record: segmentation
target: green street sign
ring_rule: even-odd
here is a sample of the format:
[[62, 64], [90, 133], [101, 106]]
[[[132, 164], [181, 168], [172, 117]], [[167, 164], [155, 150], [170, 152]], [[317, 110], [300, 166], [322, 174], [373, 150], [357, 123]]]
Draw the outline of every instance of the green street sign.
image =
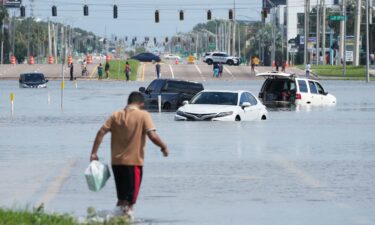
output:
[[332, 21], [346, 21], [347, 20], [347, 16], [339, 15], [333, 15], [328, 18]]

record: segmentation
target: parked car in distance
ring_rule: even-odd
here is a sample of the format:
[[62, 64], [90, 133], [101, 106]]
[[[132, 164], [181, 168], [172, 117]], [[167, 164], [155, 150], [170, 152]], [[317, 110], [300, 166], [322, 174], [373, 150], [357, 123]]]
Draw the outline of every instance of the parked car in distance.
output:
[[165, 56], [164, 54], [164, 59], [169, 60], [177, 60], [175, 59], [181, 60], [181, 57], [176, 55], [170, 54], [166, 54]]
[[159, 62], [161, 61], [160, 57], [158, 55], [148, 52], [144, 52], [146, 53], [141, 53], [136, 55], [130, 58], [137, 60], [141, 62], [153, 62], [151, 61]]
[[288, 107], [292, 105], [332, 105], [336, 104], [336, 97], [326, 92], [320, 82], [316, 80], [307, 78], [298, 78], [293, 74], [274, 72], [258, 73], [256, 76], [261, 77], [265, 77], [266, 79], [261, 89], [258, 97], [262, 100], [263, 104], [269, 107]]
[[46, 88], [48, 80], [46, 79], [43, 73], [31, 72], [33, 73], [26, 73], [20, 74], [19, 83], [19, 87], [22, 88]]
[[192, 98], [190, 102], [184, 102], [184, 105], [177, 110], [175, 117], [175, 121], [246, 121], [267, 120], [267, 111], [265, 106], [253, 95], [247, 91], [211, 91], [205, 90], [202, 91]]
[[231, 65], [239, 65], [240, 63], [240, 59], [237, 57], [229, 56], [227, 53], [223, 52], [212, 52], [207, 55], [206, 54], [203, 61], [209, 65], [211, 65], [215, 63], [219, 63]]
[[158, 109], [158, 96], [161, 95], [161, 106], [163, 111], [175, 110], [181, 106], [185, 100], [189, 100], [196, 94], [204, 89], [203, 84], [199, 83], [187, 81], [170, 79], [154, 79], [147, 88], [141, 87], [140, 86], [139, 91], [144, 94], [145, 100], [145, 109], [153, 111]]

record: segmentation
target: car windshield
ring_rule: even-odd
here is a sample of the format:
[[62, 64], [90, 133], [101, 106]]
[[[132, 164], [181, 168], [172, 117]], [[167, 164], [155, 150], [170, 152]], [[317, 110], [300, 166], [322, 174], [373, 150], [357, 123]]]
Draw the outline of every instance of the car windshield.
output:
[[225, 92], [202, 92], [198, 94], [191, 100], [191, 104], [204, 104], [223, 105], [237, 105], [238, 99], [238, 95], [237, 93]]
[[44, 81], [44, 76], [41, 74], [25, 74], [24, 77], [24, 81], [27, 82], [40, 82]]

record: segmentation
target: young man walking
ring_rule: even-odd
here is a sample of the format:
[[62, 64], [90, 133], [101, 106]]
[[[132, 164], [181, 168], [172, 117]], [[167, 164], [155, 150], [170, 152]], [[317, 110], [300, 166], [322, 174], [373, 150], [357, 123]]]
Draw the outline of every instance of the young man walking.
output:
[[144, 96], [139, 92], [132, 92], [128, 99], [128, 105], [123, 109], [112, 114], [98, 132], [91, 152], [90, 161], [94, 160], [98, 160], [97, 152], [105, 134], [111, 131], [111, 163], [116, 186], [118, 202], [117, 203], [117, 209], [121, 210], [122, 215], [132, 218], [132, 211], [137, 199], [142, 179], [142, 170], [144, 163], [144, 149], [146, 141], [146, 136], [156, 145], [160, 147], [161, 151], [166, 158], [169, 153], [167, 146], [160, 138], [157, 134], [155, 126], [150, 114], [146, 111], [142, 110], [144, 106]]

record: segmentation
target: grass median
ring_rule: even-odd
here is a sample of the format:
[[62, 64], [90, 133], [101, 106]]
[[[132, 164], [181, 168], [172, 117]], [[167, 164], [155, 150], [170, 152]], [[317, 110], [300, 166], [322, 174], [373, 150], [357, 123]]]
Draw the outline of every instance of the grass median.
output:
[[[125, 74], [125, 66], [126, 62], [129, 62], [131, 69], [130, 80], [132, 81], [136, 81], [137, 79], [137, 74], [139, 65], [139, 61], [135, 60], [111, 60], [110, 63], [110, 71], [109, 78], [111, 79], [120, 80], [124, 80], [126, 79]], [[103, 70], [103, 76], [105, 76], [105, 74]], [[103, 69], [104, 69], [105, 63], [103, 65]]]
[[[353, 80], [362, 80], [366, 79], [366, 71], [364, 66], [359, 66], [347, 65], [346, 68], [346, 75], [343, 75], [343, 68], [340, 64], [340, 66], [332, 65], [312, 65], [311, 67], [312, 73], [318, 75], [319, 77], [326, 78], [324, 77], [329, 78]], [[305, 70], [305, 66], [303, 65], [298, 65], [297, 67], [301, 69]]]
[[3, 225], [129, 225], [131, 224], [127, 218], [123, 217], [115, 217], [111, 219], [107, 220], [98, 221], [96, 218], [96, 212], [89, 214], [83, 221], [77, 222], [79, 221], [70, 215], [66, 214], [62, 215], [58, 214], [49, 214], [44, 212], [42, 208], [35, 209], [31, 211], [25, 210], [0, 209], [0, 224]]

